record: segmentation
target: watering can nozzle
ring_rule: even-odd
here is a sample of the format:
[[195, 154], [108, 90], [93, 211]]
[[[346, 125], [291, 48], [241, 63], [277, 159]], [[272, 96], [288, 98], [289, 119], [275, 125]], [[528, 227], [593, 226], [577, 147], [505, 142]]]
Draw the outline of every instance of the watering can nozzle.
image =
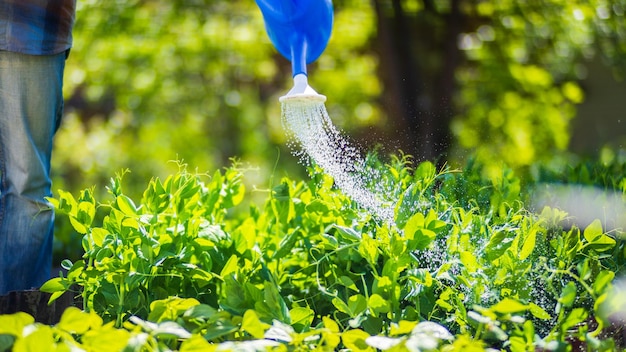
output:
[[318, 102], [322, 103], [326, 101], [326, 96], [317, 93], [313, 88], [308, 85], [308, 80], [306, 74], [301, 73], [294, 76], [294, 86], [286, 95], [279, 98], [279, 102], [293, 102], [297, 101], [302, 102]]

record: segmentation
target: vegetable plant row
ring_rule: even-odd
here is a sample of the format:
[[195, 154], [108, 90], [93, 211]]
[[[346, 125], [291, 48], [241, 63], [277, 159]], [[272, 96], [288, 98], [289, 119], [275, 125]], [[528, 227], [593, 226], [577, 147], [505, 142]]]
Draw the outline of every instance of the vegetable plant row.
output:
[[[438, 170], [429, 161], [415, 165], [405, 156], [394, 156], [386, 164], [373, 156], [368, 162], [379, 171], [379, 186], [395, 203], [393, 224], [378, 221], [334, 187], [332, 179], [312, 167], [308, 182], [285, 178], [271, 189], [263, 206], [248, 203], [243, 174], [237, 164], [208, 176], [189, 172], [183, 167], [170, 177], [151, 179], [140, 199], [131, 199], [123, 191], [123, 173], [111, 178], [109, 200], [94, 200], [94, 189], [86, 189], [76, 195], [61, 191], [51, 201], [59, 214], [65, 214], [82, 237], [83, 260], [61, 263], [68, 273], [47, 282], [40, 290], [52, 293], [51, 301], [70, 290], [82, 301], [82, 308], [67, 308], [58, 324], [52, 326], [35, 323], [33, 317], [25, 313], [0, 316], [0, 351], [81, 351], [268, 351], [377, 351], [566, 351], [581, 348], [597, 351], [611, 351], [621, 347], [613, 333], [621, 308], [614, 282], [624, 267], [624, 243], [618, 230], [606, 231], [599, 219], [580, 229], [565, 222], [569, 214], [556, 208], [527, 209], [527, 186], [510, 170], [494, 181], [482, 177], [480, 166], [470, 163], [463, 171]], [[622, 174], [613, 178], [612, 185], [626, 195], [626, 184]]]

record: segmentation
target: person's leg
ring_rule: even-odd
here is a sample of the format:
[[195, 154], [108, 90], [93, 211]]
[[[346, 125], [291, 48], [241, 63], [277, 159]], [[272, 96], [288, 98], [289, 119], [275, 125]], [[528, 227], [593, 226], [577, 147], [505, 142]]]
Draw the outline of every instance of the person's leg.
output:
[[38, 287], [50, 278], [52, 250], [54, 212], [45, 198], [51, 195], [50, 164], [53, 136], [60, 121], [63, 107], [62, 84], [65, 61], [65, 53], [51, 56], [33, 56], [3, 51], [0, 51], [0, 295], [15, 290], [22, 290]]

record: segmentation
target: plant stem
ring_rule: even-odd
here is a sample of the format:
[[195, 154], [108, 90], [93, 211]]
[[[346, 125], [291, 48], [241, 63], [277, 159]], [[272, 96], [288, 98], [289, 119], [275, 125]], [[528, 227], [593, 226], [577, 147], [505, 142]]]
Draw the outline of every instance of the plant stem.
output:
[[121, 329], [122, 325], [122, 315], [124, 306], [125, 294], [124, 279], [124, 275], [120, 275], [119, 288], [118, 296], [119, 296], [117, 313], [116, 322], [116, 327]]

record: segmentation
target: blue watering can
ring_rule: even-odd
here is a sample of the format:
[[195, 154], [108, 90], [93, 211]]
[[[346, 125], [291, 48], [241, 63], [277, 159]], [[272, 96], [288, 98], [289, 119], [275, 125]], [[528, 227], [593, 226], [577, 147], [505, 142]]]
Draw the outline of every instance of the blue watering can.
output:
[[333, 6], [331, 0], [255, 0], [262, 12], [268, 36], [275, 47], [284, 57], [291, 61], [295, 86], [286, 96], [296, 95], [300, 97], [311, 98], [318, 100], [325, 97], [318, 94], [307, 84], [307, 65], [315, 61], [325, 49], [329, 40], [333, 24]]

